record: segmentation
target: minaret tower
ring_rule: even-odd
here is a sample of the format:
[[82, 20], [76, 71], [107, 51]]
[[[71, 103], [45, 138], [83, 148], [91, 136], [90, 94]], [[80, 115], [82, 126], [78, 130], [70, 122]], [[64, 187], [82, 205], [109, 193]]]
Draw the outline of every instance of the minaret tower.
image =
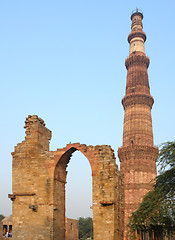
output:
[[150, 182], [156, 177], [156, 162], [158, 155], [158, 148], [153, 145], [153, 135], [152, 126], [151, 109], [154, 102], [153, 98], [150, 94], [150, 89], [149, 85], [147, 69], [149, 65], [149, 59], [145, 54], [145, 48], [144, 43], [146, 40], [146, 35], [142, 30], [142, 24], [143, 14], [137, 9], [131, 15], [132, 24], [131, 27], [131, 32], [128, 37], [128, 41], [130, 45], [129, 56], [126, 60], [125, 64], [127, 71], [127, 80], [125, 96], [122, 100], [122, 104], [125, 112], [124, 120], [123, 141], [123, 145], [118, 150], [118, 154], [120, 162], [120, 169], [124, 176], [124, 238], [127, 239], [127, 229], [128, 217], [130, 217], [132, 213], [138, 206], [141, 201], [143, 196], [150, 190], [152, 186]]

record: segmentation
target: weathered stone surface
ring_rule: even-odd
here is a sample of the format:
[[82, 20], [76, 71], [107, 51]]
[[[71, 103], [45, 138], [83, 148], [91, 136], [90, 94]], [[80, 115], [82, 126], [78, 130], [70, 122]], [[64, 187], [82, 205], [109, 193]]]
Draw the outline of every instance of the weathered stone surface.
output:
[[[67, 218], [65, 218], [65, 231], [66, 235], [65, 240], [78, 240], [79, 238], [79, 233], [78, 220]], [[6, 230], [10, 233], [12, 233], [13, 225], [13, 220], [12, 215], [9, 216], [3, 219], [0, 223], [0, 240], [4, 239], [3, 238], [3, 235], [5, 235], [5, 228], [3, 231], [3, 226], [6, 226]]]
[[65, 186], [67, 173], [66, 169], [72, 155], [75, 151], [79, 151], [83, 153], [90, 162], [92, 173], [93, 195], [93, 215], [94, 239], [99, 240], [103, 239], [108, 240], [117, 240], [122, 239], [123, 229], [123, 207], [122, 203], [123, 199], [122, 176], [118, 170], [115, 157], [113, 151], [110, 146], [105, 145], [99, 146], [88, 146], [78, 143], [69, 144], [64, 148], [53, 151], [49, 151], [49, 141], [51, 138], [51, 131], [46, 128], [43, 120], [34, 115], [27, 118], [25, 127], [26, 131], [25, 141], [18, 144], [13, 153], [13, 193], [9, 196], [13, 201], [13, 235], [16, 240], [22, 239], [29, 240], [35, 240], [39, 239], [48, 240], [61, 240], [65, 239]]
[[78, 220], [67, 218], [66, 217], [65, 226], [66, 230], [65, 235], [66, 236], [65, 239], [68, 240], [78, 240], [79, 238], [79, 233]]

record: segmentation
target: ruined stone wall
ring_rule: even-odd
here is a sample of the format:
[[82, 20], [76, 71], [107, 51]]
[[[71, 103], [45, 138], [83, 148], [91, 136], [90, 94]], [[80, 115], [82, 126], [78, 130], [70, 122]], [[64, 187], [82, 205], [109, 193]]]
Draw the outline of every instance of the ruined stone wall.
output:
[[51, 191], [50, 192], [52, 182], [49, 176], [45, 167], [45, 162], [47, 158], [48, 150], [48, 141], [51, 137], [51, 133], [48, 129], [44, 127], [44, 122], [36, 116], [29, 117], [26, 121], [25, 129], [26, 127], [26, 134], [25, 141], [19, 144], [15, 147], [15, 151], [16, 152], [12, 153], [13, 157], [13, 174], [12, 178], [13, 184], [13, 195], [10, 196], [13, 201], [13, 236], [17, 239], [50, 239], [53, 234], [53, 199]]
[[123, 224], [122, 226], [123, 217], [122, 212], [123, 214], [122, 203], [123, 197], [121, 185], [122, 185], [122, 177], [115, 162], [115, 157], [113, 152], [110, 146], [95, 146], [100, 151], [99, 160], [98, 159], [99, 165], [98, 170], [93, 178], [93, 205], [94, 231], [94, 235], [98, 236], [97, 240], [98, 239], [122, 239]]
[[13, 202], [13, 235], [15, 240], [19, 240], [23, 239], [28, 240], [65, 240], [65, 199], [66, 169], [73, 153], [78, 150], [82, 152], [88, 159], [92, 169], [93, 199], [93, 218], [94, 240], [118, 240], [122, 239], [123, 225], [123, 208], [122, 204], [123, 200], [122, 177], [118, 169], [113, 151], [110, 146], [105, 145], [99, 146], [88, 146], [79, 143], [69, 144], [64, 148], [56, 151], [49, 151], [49, 141], [51, 138], [51, 131], [46, 128], [43, 120], [34, 115], [27, 118], [25, 127], [26, 131], [25, 141], [19, 144], [15, 148], [13, 155], [13, 194], [9, 195]]
[[66, 231], [66, 235], [65, 239], [68, 240], [78, 240], [79, 238], [79, 233], [78, 220], [74, 219], [66, 218], [65, 225]]
[[122, 177], [115, 162], [116, 160], [113, 151], [110, 146], [105, 145], [99, 146], [87, 146], [83, 144], [76, 143], [74, 144], [68, 144], [64, 149], [59, 149], [54, 153], [54, 157], [56, 164], [54, 175], [54, 203], [56, 208], [54, 212], [55, 226], [59, 226], [59, 228], [55, 227], [54, 230], [54, 234], [57, 235], [64, 233], [65, 203], [65, 192], [66, 174], [67, 176], [66, 167], [70, 160], [73, 153], [77, 150], [81, 152], [86, 156], [89, 161], [92, 171], [93, 207], [93, 220], [94, 238], [95, 240], [108, 239], [121, 239], [123, 228], [123, 224], [121, 224], [123, 211], [121, 202], [123, 199], [123, 192], [121, 187], [122, 183]]

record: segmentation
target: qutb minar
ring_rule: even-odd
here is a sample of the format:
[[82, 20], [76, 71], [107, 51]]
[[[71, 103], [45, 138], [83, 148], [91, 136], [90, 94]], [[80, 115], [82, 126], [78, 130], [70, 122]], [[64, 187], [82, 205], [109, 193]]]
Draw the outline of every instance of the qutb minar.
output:
[[131, 14], [131, 32], [128, 37], [128, 41], [130, 45], [129, 53], [129, 57], [126, 59], [125, 64], [127, 71], [127, 79], [125, 96], [122, 100], [122, 104], [125, 112], [124, 118], [123, 141], [123, 145], [118, 150], [118, 154], [120, 162], [120, 167], [121, 171], [124, 175], [124, 239], [127, 239], [127, 229], [128, 219], [134, 210], [136, 210], [143, 197], [152, 187], [151, 181], [156, 177], [156, 162], [158, 155], [158, 148], [154, 146], [153, 141], [152, 120], [151, 111], [154, 101], [153, 97], [150, 94], [150, 90], [147, 69], [149, 66], [149, 59], [145, 54], [145, 48], [144, 44], [146, 40], [146, 34], [142, 31], [143, 27], [142, 22], [143, 16], [142, 12], [137, 9]]

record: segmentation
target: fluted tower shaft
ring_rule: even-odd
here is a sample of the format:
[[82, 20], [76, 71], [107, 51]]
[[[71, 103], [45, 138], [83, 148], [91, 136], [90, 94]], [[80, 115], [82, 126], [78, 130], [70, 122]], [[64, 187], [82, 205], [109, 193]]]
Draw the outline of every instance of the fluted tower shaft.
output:
[[149, 65], [149, 59], [145, 54], [145, 48], [144, 43], [146, 40], [146, 34], [142, 31], [143, 26], [142, 24], [143, 14], [137, 10], [131, 15], [132, 24], [131, 27], [131, 32], [128, 37], [128, 41], [130, 45], [129, 56], [126, 60], [125, 64], [127, 71], [127, 79], [125, 96], [122, 100], [122, 104], [125, 112], [124, 120], [123, 141], [122, 147], [118, 149], [118, 154], [120, 162], [120, 167], [121, 171], [124, 175], [124, 219], [125, 231], [124, 236], [127, 240], [127, 227], [128, 219], [134, 210], [136, 210], [144, 194], [150, 190], [152, 186], [150, 182], [156, 177], [156, 162], [158, 155], [158, 148], [153, 145], [153, 138], [152, 123], [151, 110], [154, 102], [153, 98], [150, 94], [150, 90], [147, 69]]

